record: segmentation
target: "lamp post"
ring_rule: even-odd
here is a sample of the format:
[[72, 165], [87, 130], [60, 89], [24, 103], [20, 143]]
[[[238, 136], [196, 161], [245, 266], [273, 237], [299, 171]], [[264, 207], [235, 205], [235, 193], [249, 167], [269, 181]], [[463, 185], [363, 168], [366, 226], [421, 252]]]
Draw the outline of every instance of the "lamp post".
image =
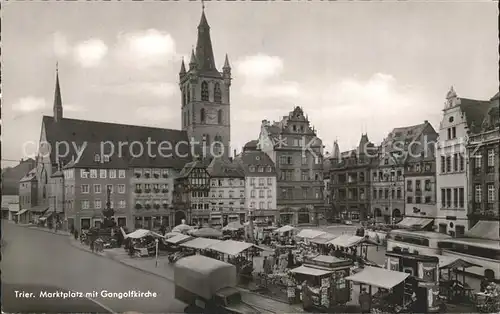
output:
[[155, 240], [155, 267], [158, 267], [158, 252], [159, 240], [157, 237]]
[[254, 242], [254, 229], [253, 220], [252, 209], [250, 208], [248, 212], [249, 225], [250, 233], [250, 240], [253, 244]]

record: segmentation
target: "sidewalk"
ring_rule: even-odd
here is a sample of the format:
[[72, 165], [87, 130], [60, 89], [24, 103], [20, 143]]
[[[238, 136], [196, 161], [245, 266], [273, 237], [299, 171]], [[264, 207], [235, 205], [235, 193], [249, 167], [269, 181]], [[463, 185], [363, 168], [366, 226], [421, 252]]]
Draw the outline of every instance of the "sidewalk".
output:
[[68, 236], [70, 235], [70, 233], [66, 231], [59, 230], [56, 232], [52, 229], [50, 229], [42, 227], [37, 226], [33, 224], [15, 224], [15, 225], [26, 228], [34, 229], [40, 231], [42, 231], [55, 234], [57, 235]]
[[[174, 270], [172, 264], [169, 263], [167, 256], [158, 256], [158, 265], [156, 268], [156, 261], [154, 257], [131, 258], [123, 248], [106, 249], [103, 253], [95, 253], [141, 271], [158, 276], [170, 281], [174, 281]], [[241, 292], [244, 301], [249, 304], [257, 308], [266, 312], [277, 313], [304, 313], [304, 311], [300, 305], [291, 305], [271, 299], [244, 289], [238, 288]], [[82, 244], [78, 241], [71, 238], [70, 243], [76, 248], [90, 252], [90, 249]]]

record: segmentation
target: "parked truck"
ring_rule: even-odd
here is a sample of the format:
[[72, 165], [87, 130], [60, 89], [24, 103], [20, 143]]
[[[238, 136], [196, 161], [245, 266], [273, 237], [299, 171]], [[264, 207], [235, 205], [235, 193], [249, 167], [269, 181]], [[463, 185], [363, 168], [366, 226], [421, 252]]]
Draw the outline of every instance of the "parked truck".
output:
[[237, 279], [236, 266], [227, 263], [200, 255], [195, 255], [182, 258], [174, 264], [175, 298], [187, 304], [185, 313], [206, 313], [213, 314], [217, 313], [238, 314], [260, 313], [257, 309], [243, 302], [240, 291], [236, 289]]

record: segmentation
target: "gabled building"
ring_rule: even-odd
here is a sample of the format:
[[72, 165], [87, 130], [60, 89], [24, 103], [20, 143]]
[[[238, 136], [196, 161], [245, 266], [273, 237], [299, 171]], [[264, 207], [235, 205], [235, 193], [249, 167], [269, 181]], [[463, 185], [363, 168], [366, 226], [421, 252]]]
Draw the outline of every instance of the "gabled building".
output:
[[201, 224], [199, 225], [209, 224], [211, 211], [211, 199], [209, 194], [210, 188], [210, 177], [207, 170], [210, 161], [206, 159], [197, 160], [187, 163], [181, 171], [178, 177], [174, 181], [173, 203], [174, 211], [174, 225], [180, 225], [183, 219], [189, 224]]
[[[401, 225], [415, 225], [413, 220], [401, 220], [405, 211], [405, 191], [413, 192], [414, 189], [412, 173], [406, 183], [408, 183], [405, 190], [405, 177], [404, 177], [406, 161], [421, 157], [432, 158], [434, 150], [433, 148], [437, 139], [437, 134], [431, 124], [426, 120], [421, 124], [393, 129], [383, 141], [379, 153], [379, 161], [377, 166], [372, 172], [372, 214], [376, 220], [381, 220], [387, 223], [396, 223], [400, 222]], [[426, 220], [427, 225], [431, 224], [433, 220]], [[415, 182], [420, 187], [420, 182], [417, 178]]]
[[239, 163], [220, 158], [214, 158], [206, 169], [210, 177], [210, 211], [210, 226], [224, 226], [231, 222], [236, 222], [244, 223], [248, 213], [245, 207], [245, 173]]
[[367, 134], [362, 134], [358, 147], [352, 150], [340, 153], [337, 145], [334, 153], [330, 160], [330, 173], [332, 208], [332, 215], [334, 220], [344, 220], [363, 221], [369, 218], [370, 214], [371, 187], [370, 176], [370, 171], [378, 161], [378, 149], [374, 144], [369, 141]]
[[470, 229], [468, 214], [470, 210], [470, 198], [472, 191], [469, 192], [468, 167], [476, 167], [475, 161], [471, 164], [468, 158], [466, 148], [467, 138], [477, 130], [483, 122], [484, 118], [490, 107], [490, 101], [484, 101], [460, 98], [452, 87], [447, 94], [440, 128], [436, 154], [437, 176], [436, 180], [437, 186], [437, 198], [438, 212], [435, 224], [439, 232], [459, 236], [464, 235], [466, 231]]
[[245, 196], [244, 200], [245, 202], [244, 207], [247, 213], [251, 213], [252, 220], [267, 222], [276, 222], [279, 217], [279, 213], [277, 209], [277, 178], [276, 169], [274, 163], [268, 155], [261, 151], [244, 151], [234, 159], [244, 169], [245, 183], [244, 190]]
[[[262, 123], [257, 148], [267, 154], [276, 166], [278, 177], [278, 188], [277, 206], [280, 213], [280, 223], [285, 224], [317, 224], [319, 215], [323, 215], [323, 147], [322, 141], [317, 136], [316, 130], [311, 125], [302, 108], [297, 106], [288, 115], [283, 117], [281, 121], [272, 124], [265, 119]], [[246, 150], [248, 150], [252, 144], [248, 142]]]
[[[19, 210], [16, 214], [15, 219], [20, 223], [26, 224], [32, 221], [32, 217], [30, 209], [35, 208], [38, 204], [38, 190], [36, 174], [36, 169], [32, 168], [19, 182]], [[2, 195], [2, 200], [6, 197]]]
[[[470, 132], [468, 136], [467, 148], [470, 164], [468, 171], [469, 199], [469, 209], [468, 213], [469, 223], [469, 227], [474, 227], [479, 221], [494, 221], [498, 222], [500, 218], [499, 214], [500, 192], [500, 122], [499, 93], [490, 99], [490, 104], [480, 124], [471, 125]], [[490, 230], [483, 230], [483, 234], [489, 234]]]

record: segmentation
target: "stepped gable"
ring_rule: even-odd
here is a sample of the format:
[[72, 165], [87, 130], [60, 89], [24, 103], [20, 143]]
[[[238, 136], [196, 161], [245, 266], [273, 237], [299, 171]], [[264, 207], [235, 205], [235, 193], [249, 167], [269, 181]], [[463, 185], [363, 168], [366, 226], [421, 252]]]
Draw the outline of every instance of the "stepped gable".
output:
[[[57, 142], [65, 141], [70, 145], [73, 153], [72, 142], [80, 146], [85, 142], [89, 143], [89, 152], [81, 162], [83, 163], [88, 162], [87, 158], [92, 157], [98, 152], [101, 144], [105, 147], [115, 146], [115, 154], [118, 154], [120, 143], [126, 143], [127, 145], [122, 145], [123, 157], [126, 161], [131, 162], [130, 166], [141, 167], [169, 167], [177, 169], [181, 169], [185, 164], [191, 160], [191, 151], [188, 142], [188, 136], [186, 131], [112, 123], [64, 118], [56, 121], [53, 117], [48, 116], [44, 116], [42, 121], [45, 131], [47, 141], [52, 147], [50, 155], [52, 162], [56, 164], [55, 148]], [[131, 156], [130, 151], [130, 144], [135, 141], [141, 143], [144, 148], [144, 153], [138, 157]], [[172, 154], [172, 157], [163, 158], [158, 155], [158, 148], [161, 142], [166, 142], [171, 143], [162, 145], [164, 155]], [[74, 161], [76, 157], [70, 154], [62, 162], [67, 165], [72, 159]], [[151, 146], [151, 157], [148, 153], [148, 138], [152, 142]], [[139, 154], [139, 144], [134, 144], [134, 153]], [[177, 154], [175, 152], [176, 145], [178, 145]], [[114, 159], [118, 159], [116, 155]]]

